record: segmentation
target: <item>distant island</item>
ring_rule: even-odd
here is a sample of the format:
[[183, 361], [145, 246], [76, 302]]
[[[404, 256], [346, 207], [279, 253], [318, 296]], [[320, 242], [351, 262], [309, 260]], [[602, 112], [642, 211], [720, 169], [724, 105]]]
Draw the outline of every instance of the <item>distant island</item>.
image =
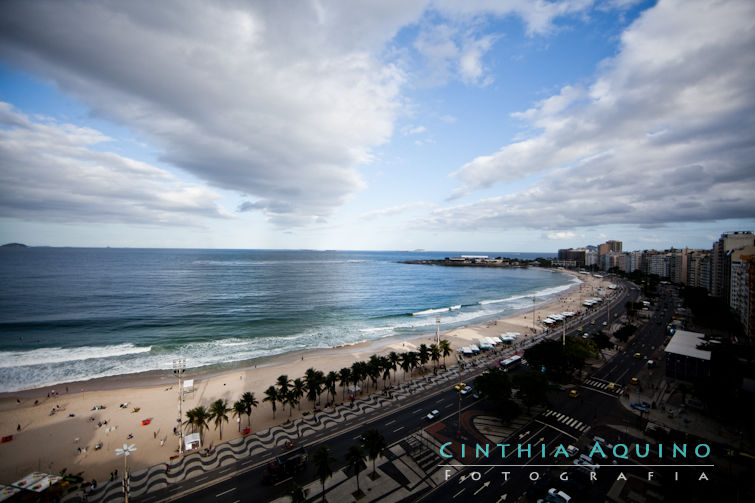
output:
[[461, 266], [484, 267], [507, 267], [550, 266], [550, 261], [545, 259], [526, 260], [505, 258], [503, 257], [490, 258], [484, 255], [463, 255], [459, 257], [447, 257], [443, 259], [408, 260], [399, 262], [405, 264], [435, 265], [446, 266]]
[[24, 244], [18, 243], [10, 243], [0, 246], [0, 248], [12, 248], [17, 249], [24, 248], [28, 248], [28, 246]]

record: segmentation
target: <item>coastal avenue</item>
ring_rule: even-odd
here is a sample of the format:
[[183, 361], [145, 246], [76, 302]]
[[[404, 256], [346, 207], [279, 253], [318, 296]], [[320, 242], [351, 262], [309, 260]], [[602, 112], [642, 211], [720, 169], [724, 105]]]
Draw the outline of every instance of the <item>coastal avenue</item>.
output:
[[[311, 452], [317, 445], [326, 444], [337, 461], [333, 467], [336, 474], [349, 446], [357, 442], [365, 430], [376, 427], [385, 438], [388, 445], [399, 442], [429, 426], [425, 417], [430, 410], [436, 409], [441, 412], [438, 421], [455, 425], [459, 396], [448, 386], [441, 385], [432, 391], [419, 393], [404, 403], [386, 402], [381, 409], [347, 422], [335, 432], [326, 429], [306, 437], [302, 444]], [[268, 486], [262, 484], [262, 475], [267, 463], [280, 449], [247, 459], [154, 492], [139, 499], [146, 503], [161, 501], [180, 501], [233, 502], [250, 500], [269, 501], [284, 495], [290, 484], [289, 480]], [[510, 495], [521, 494], [531, 482], [512, 473], [508, 482], [503, 481], [501, 470], [490, 467], [481, 482], [468, 477], [459, 482], [459, 477], [454, 477], [425, 496], [423, 500], [460, 501], [453, 496], [463, 494], [476, 483], [484, 488], [475, 498], [486, 502], [494, 493], [485, 489], [499, 487], [504, 483]], [[576, 402], [565, 399], [554, 408], [586, 424], [591, 424], [600, 410], [602, 420], [607, 414], [622, 413], [609, 411], [610, 407], [620, 408], [613, 396], [585, 388], [585, 398]], [[545, 444], [549, 447], [561, 443], [573, 443], [579, 431], [548, 424], [538, 417], [515, 434], [521, 443]], [[637, 292], [622, 286], [612, 301], [611, 313], [620, 315], [628, 298], [636, 299]], [[316, 478], [313, 467], [308, 463], [306, 469], [296, 475], [296, 480], [304, 486]], [[578, 324], [607, 321], [607, 306], [581, 320]], [[483, 365], [463, 374], [462, 379], [469, 383], [485, 369]], [[462, 398], [462, 412], [476, 404], [470, 394]], [[489, 465], [502, 458], [498, 452], [491, 455]], [[575, 322], [566, 335], [580, 333]], [[630, 359], [620, 365], [638, 364], [638, 360]], [[561, 337], [561, 332], [557, 330], [548, 337]], [[440, 465], [445, 461], [438, 455], [436, 465]], [[462, 478], [471, 470], [461, 470]], [[417, 493], [418, 500], [424, 496]], [[489, 501], [499, 501], [497, 497]]]

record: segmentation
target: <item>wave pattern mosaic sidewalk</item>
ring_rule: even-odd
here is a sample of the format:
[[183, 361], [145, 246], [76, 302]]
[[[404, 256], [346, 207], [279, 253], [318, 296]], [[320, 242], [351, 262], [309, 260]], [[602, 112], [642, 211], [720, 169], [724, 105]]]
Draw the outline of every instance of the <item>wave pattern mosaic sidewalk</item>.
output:
[[[388, 398], [378, 393], [354, 402], [353, 406], [342, 405], [330, 411], [319, 412], [315, 417], [303, 418], [287, 424], [278, 425], [254, 434], [219, 444], [208, 454], [197, 452], [189, 454], [170, 464], [167, 471], [165, 463], [131, 474], [129, 497], [137, 497], [165, 487], [171, 484], [197, 478], [204, 474], [240, 462], [244, 465], [256, 465], [267, 461], [275, 448], [283, 446], [289, 442], [297, 442], [319, 431], [339, 425], [349, 420], [380, 409], [386, 404], [407, 398], [414, 394], [448, 381], [458, 379], [459, 369], [454, 367], [439, 375], [421, 378], [399, 386], [393, 389], [393, 398]], [[88, 494], [87, 501], [102, 503], [123, 501], [122, 480], [118, 479], [103, 484]], [[83, 501], [79, 493], [66, 496], [62, 501], [69, 502]]]

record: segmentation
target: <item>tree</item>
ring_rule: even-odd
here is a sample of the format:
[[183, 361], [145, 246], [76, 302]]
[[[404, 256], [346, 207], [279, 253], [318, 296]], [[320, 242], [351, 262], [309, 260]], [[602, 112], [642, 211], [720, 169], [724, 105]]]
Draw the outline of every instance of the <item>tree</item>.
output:
[[367, 373], [374, 385], [375, 389], [377, 389], [377, 381], [380, 376], [382, 372], [382, 363], [378, 356], [373, 354], [367, 363]]
[[257, 407], [259, 403], [255, 396], [253, 392], [246, 392], [242, 394], [241, 400], [245, 406], [245, 412], [248, 417], [248, 427], [251, 428], [251, 417], [252, 409]]
[[278, 386], [278, 391], [281, 396], [285, 396], [290, 388], [292, 384], [292, 380], [286, 375], [280, 375], [277, 379], [276, 383]]
[[324, 388], [327, 392], [329, 396], [328, 402], [333, 401], [335, 401], [335, 396], [338, 379], [338, 375], [335, 371], [331, 371], [324, 377]]
[[298, 378], [293, 381], [291, 392], [296, 401], [298, 405], [300, 411], [300, 399], [304, 396], [306, 388], [306, 383], [300, 378]]
[[222, 425], [223, 421], [228, 422], [228, 417], [227, 413], [232, 410], [228, 408], [226, 400], [222, 399], [219, 399], [212, 403], [209, 411], [210, 415], [210, 418], [214, 421], [216, 429], [219, 429], [219, 435], [221, 441], [222, 439]]
[[273, 414], [273, 419], [275, 419], [276, 406], [276, 402], [280, 401], [280, 397], [278, 391], [275, 387], [271, 385], [264, 391], [265, 397], [262, 402], [270, 402]]
[[514, 378], [514, 386], [519, 389], [518, 397], [522, 399], [529, 412], [530, 407], [537, 404], [547, 402], [547, 398], [548, 380], [544, 373], [533, 371], [525, 371], [517, 374]]
[[342, 388], [342, 400], [345, 400], [345, 391], [351, 381], [351, 369], [347, 367], [343, 367], [339, 372], [339, 377], [340, 383], [339, 383]]
[[430, 359], [430, 351], [427, 345], [423, 343], [419, 346], [418, 350], [418, 354], [419, 362], [422, 366], [422, 373], [424, 374], [425, 370], [424, 366]]
[[234, 417], [238, 418], [237, 424], [238, 422], [238, 430], [240, 433], [240, 417], [246, 413], [246, 405], [243, 400], [239, 400], [234, 403], [232, 408]]
[[439, 349], [440, 349], [443, 359], [443, 366], [446, 367], [446, 363], [445, 358], [453, 353], [449, 341], [444, 339], [440, 341]]
[[[362, 361], [357, 361], [352, 364], [351, 369], [352, 381], [355, 387], [357, 387], [361, 381], [363, 389], [365, 386], [365, 381], [368, 376], [367, 373], [367, 366], [366, 362]], [[361, 389], [360, 392], [361, 395]]]
[[411, 351], [401, 354], [401, 361], [400, 365], [404, 373], [404, 379], [405, 381], [407, 372], [411, 373], [418, 365], [418, 353]]
[[287, 391], [283, 400], [289, 407], [289, 419], [292, 415], [293, 406], [300, 404], [300, 400], [293, 388], [292, 388]]
[[306, 394], [308, 400], [312, 401], [313, 411], [314, 411], [316, 403], [322, 391], [323, 372], [310, 368], [305, 372], [304, 381], [305, 379], [307, 393]]
[[500, 368], [493, 368], [485, 371], [474, 380], [474, 387], [477, 392], [486, 397], [494, 401], [499, 400], [508, 400], [511, 396], [511, 383], [508, 374]]
[[437, 370], [437, 365], [439, 361], [441, 354], [440, 348], [436, 344], [432, 344], [430, 347], [430, 355], [434, 365], [434, 370]]
[[203, 442], [203, 431], [209, 427], [208, 422], [211, 418], [210, 413], [206, 410], [204, 406], [199, 406], [186, 412], [187, 417], [191, 422], [188, 421], [183, 424], [191, 425], [193, 431], [198, 431], [200, 435], [200, 446]]
[[369, 429], [364, 432], [361, 438], [362, 445], [367, 451], [368, 458], [373, 461], [373, 473], [372, 471], [373, 480], [377, 477], [375, 465], [376, 460], [383, 452], [387, 447], [385, 439], [378, 431], [377, 429]]
[[308, 490], [302, 487], [295, 482], [293, 482], [286, 494], [291, 499], [291, 503], [306, 503]]
[[348, 468], [354, 471], [357, 483], [357, 495], [361, 494], [361, 490], [359, 484], [359, 476], [365, 456], [362, 448], [359, 444], [354, 444], [349, 447], [345, 455], [345, 460], [347, 463]]
[[400, 356], [395, 351], [391, 351], [388, 355], [388, 359], [390, 363], [390, 368], [393, 370], [394, 374], [393, 376], [395, 380], [395, 376], [398, 366], [398, 365], [401, 360]]
[[325, 502], [325, 489], [324, 485], [326, 480], [332, 475], [331, 463], [335, 463], [336, 459], [332, 455], [328, 447], [324, 445], [321, 445], [314, 450], [312, 454], [311, 461], [315, 468], [315, 472], [322, 485], [322, 501]]

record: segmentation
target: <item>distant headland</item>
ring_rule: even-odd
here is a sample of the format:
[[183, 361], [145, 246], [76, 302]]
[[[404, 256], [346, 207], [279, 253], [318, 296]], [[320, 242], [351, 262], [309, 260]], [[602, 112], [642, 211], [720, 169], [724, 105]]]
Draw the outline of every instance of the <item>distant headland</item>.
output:
[[459, 257], [447, 257], [443, 259], [410, 260], [400, 261], [400, 263], [409, 264], [452, 266], [492, 267], [517, 267], [542, 266], [549, 267], [550, 261], [545, 259], [525, 260], [501, 257], [491, 258], [485, 255], [463, 255]]
[[13, 248], [15, 249], [28, 248], [28, 246], [24, 244], [18, 243], [9, 243], [7, 244], [1, 245], [0, 248]]

